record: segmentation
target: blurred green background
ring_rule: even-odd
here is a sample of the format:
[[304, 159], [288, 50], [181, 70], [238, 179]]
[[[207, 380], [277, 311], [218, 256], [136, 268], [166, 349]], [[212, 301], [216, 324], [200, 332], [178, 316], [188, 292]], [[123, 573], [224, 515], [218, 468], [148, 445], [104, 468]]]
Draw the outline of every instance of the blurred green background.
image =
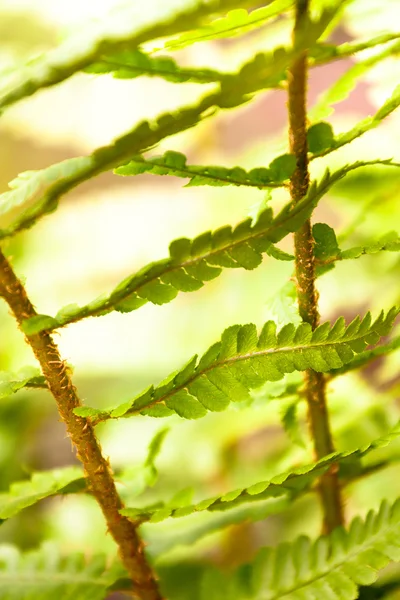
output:
[[[287, 199], [286, 191], [275, 191], [269, 199], [260, 191], [231, 188], [184, 187], [184, 180], [144, 175], [126, 179], [108, 172], [64, 197], [57, 211], [4, 245], [40, 314], [55, 314], [64, 304], [88, 302], [149, 262], [167, 256], [169, 241], [181, 236], [192, 237], [204, 231], [254, 215], [267, 200], [277, 208]], [[75, 383], [84, 402], [100, 407], [124, 402], [151, 383], [157, 382], [218, 339], [224, 328], [235, 323], [255, 322], [259, 328], [270, 317], [280, 324], [297, 319], [290, 282], [293, 264], [267, 258], [255, 272], [228, 270], [194, 294], [181, 294], [172, 303], [160, 307], [149, 303], [131, 314], [113, 313], [69, 326], [55, 334], [62, 354], [73, 367]], [[181, 491], [184, 502], [193, 487], [195, 500], [251, 484], [312, 460], [303, 404], [299, 404], [297, 429], [285, 433], [280, 417], [295, 399], [273, 400], [281, 386], [271, 383], [255, 394], [252, 406], [231, 408], [193, 423], [173, 417], [165, 421], [143, 417], [98, 426], [102, 447], [117, 473], [130, 467], [134, 488], [136, 468], [143, 462], [150, 439], [164, 426], [170, 427], [158, 460], [159, 480], [136, 501], [142, 504], [169, 498]], [[21, 171], [43, 168], [61, 160], [86, 153], [111, 140], [141, 120], [194, 101], [207, 89], [195, 84], [174, 84], [156, 79], [115, 80], [110, 77], [81, 74], [58, 86], [42, 91], [8, 110], [1, 118], [1, 190]], [[249, 560], [260, 546], [277, 543], [303, 533], [318, 535], [321, 516], [316, 496], [308, 494], [282, 512], [282, 502], [257, 503], [234, 513], [201, 514], [142, 527], [151, 552], [162, 563], [201, 556], [224, 566]], [[185, 133], [164, 141], [155, 153], [170, 149], [184, 152], [192, 163], [252, 167], [264, 166], [287, 149], [285, 92], [267, 90], [239, 109], [219, 114]], [[50, 395], [44, 391], [22, 391], [0, 403], [0, 491], [6, 491], [11, 481], [26, 478], [30, 472], [77, 463]], [[373, 168], [360, 170], [343, 180], [319, 205], [313, 220], [334, 226], [343, 248], [371, 243], [390, 231], [399, 231], [400, 179], [396, 170]], [[384, 433], [399, 417], [398, 354], [361, 371], [335, 379], [329, 387], [329, 401], [337, 449], [357, 448]], [[26, 60], [54, 46], [89, 19], [102, 19], [115, 0], [87, 2], [52, 0], [20, 1], [0, 2], [0, 69], [4, 78]], [[46, 500], [26, 510], [0, 527], [0, 542], [13, 542], [26, 550], [46, 539], [55, 540], [64, 550], [115, 551], [98, 508], [89, 496], [74, 495]], [[399, 256], [383, 252], [354, 261], [343, 261], [318, 281], [322, 320], [388, 309], [399, 301]], [[283, 18], [241, 37], [193, 45], [173, 55], [183, 64], [210, 65], [231, 70], [255, 53], [289, 41], [291, 20]], [[339, 134], [378, 109], [400, 80], [400, 59], [392, 56], [366, 72], [345, 100], [335, 105], [328, 119]], [[332, 44], [398, 30], [400, 6], [396, 0], [367, 3], [357, 0], [349, 4], [340, 25], [329, 34]], [[327, 165], [337, 167], [360, 158], [400, 158], [400, 113], [394, 113], [379, 127], [342, 150], [312, 163], [312, 175], [319, 176]], [[400, 479], [395, 465], [345, 487], [347, 518], [377, 507], [381, 499], [400, 496]], [[0, 306], [0, 370], [16, 370], [36, 363], [3, 302]], [[309, 90], [310, 107], [318, 103], [324, 90], [356, 63], [383, 49], [379, 48], [311, 71]], [[290, 252], [292, 241], [285, 238], [280, 247]], [[129, 495], [129, 485], [120, 483], [120, 490]], [[384, 451], [370, 460], [384, 460]]]

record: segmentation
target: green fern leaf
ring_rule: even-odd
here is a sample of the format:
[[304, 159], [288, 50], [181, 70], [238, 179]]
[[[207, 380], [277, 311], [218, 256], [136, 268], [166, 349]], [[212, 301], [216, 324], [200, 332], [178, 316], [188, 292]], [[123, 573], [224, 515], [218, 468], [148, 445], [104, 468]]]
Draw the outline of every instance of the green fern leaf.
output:
[[298, 537], [293, 543], [284, 543], [275, 548], [263, 548], [253, 563], [240, 568], [227, 576], [213, 570], [206, 572], [202, 587], [201, 600], [209, 600], [209, 590], [213, 589], [214, 597], [229, 600], [248, 600], [262, 598], [266, 600], [303, 600], [310, 598], [328, 598], [332, 600], [352, 600], [358, 597], [358, 585], [371, 585], [377, 578], [377, 572], [391, 562], [400, 560], [399, 536], [400, 532], [400, 500], [391, 506], [385, 501], [378, 512], [370, 511], [364, 521], [358, 517], [353, 520], [348, 531], [338, 527], [330, 536], [323, 536], [313, 542], [305, 536]]
[[398, 41], [392, 44], [379, 53], [363, 61], [358, 62], [349, 69], [325, 92], [321, 96], [314, 107], [310, 110], [309, 117], [311, 121], [324, 119], [331, 115], [334, 110], [331, 105], [341, 102], [347, 98], [356, 85], [359, 78], [380, 62], [385, 59], [400, 53], [400, 42]]
[[393, 92], [391, 96], [374, 115], [375, 116], [365, 118], [353, 128], [335, 138], [334, 143], [331, 148], [324, 150], [313, 155], [311, 158], [312, 159], [327, 155], [329, 153], [340, 148], [349, 143], [350, 143], [365, 133], [376, 127], [389, 115], [400, 106], [400, 85], [398, 85]]
[[315, 247], [316, 267], [317, 277], [334, 267], [337, 261], [355, 259], [365, 255], [372, 255], [383, 251], [396, 252], [400, 251], [400, 239], [397, 233], [393, 232], [384, 236], [378, 241], [367, 246], [359, 246], [343, 250], [339, 248], [334, 231], [327, 224], [315, 224], [313, 227], [313, 235], [316, 243]]
[[377, 358], [383, 356], [390, 354], [400, 348], [400, 336], [396, 336], [389, 342], [376, 347], [376, 348], [362, 352], [357, 355], [347, 364], [340, 368], [333, 370], [331, 374], [332, 377], [341, 375], [353, 370], [357, 370], [365, 366]]
[[[55, 85], [67, 79], [76, 73], [98, 62], [104, 56], [111, 55], [126, 48], [136, 48], [147, 41], [176, 34], [200, 25], [204, 17], [235, 8], [239, 5], [243, 6], [243, 1], [233, 0], [213, 0], [206, 2], [199, 0], [186, 0], [185, 5], [175, 0], [160, 3], [156, 0], [149, 0], [144, 11], [142, 6], [136, 3], [128, 3], [123, 7], [118, 7], [105, 18], [89, 26], [84, 27], [79, 35], [67, 40], [57, 48], [49, 52], [42, 57], [29, 63], [16, 74], [16, 79], [0, 92], [0, 110], [36, 92], [40, 89]], [[246, 0], [244, 4], [252, 6], [258, 3], [254, 0]]]
[[32, 505], [45, 498], [58, 494], [73, 493], [84, 490], [86, 486], [82, 469], [78, 467], [68, 467], [66, 468], [43, 472], [33, 473], [32, 477], [28, 480], [13, 483], [8, 492], [4, 492], [0, 493], [0, 519], [4, 520], [13, 517], [25, 508]]
[[236, 36], [247, 32], [262, 26], [269, 19], [279, 16], [293, 5], [293, 0], [276, 0], [266, 6], [249, 12], [243, 8], [239, 8], [229, 12], [226, 16], [213, 21], [207, 25], [196, 30], [187, 32], [175, 39], [167, 41], [164, 46], [166, 49], [174, 51], [195, 43]]
[[239, 167], [229, 168], [217, 166], [208, 166], [186, 165], [186, 158], [183, 154], [168, 150], [163, 156], [157, 156], [148, 159], [140, 155], [133, 158], [128, 164], [121, 166], [114, 170], [115, 175], [130, 176], [148, 173], [159, 175], [170, 175], [182, 178], [188, 178], [189, 182], [185, 187], [202, 185], [219, 186], [234, 185], [255, 187], [259, 189], [278, 187], [282, 185], [284, 181], [290, 177], [295, 167], [295, 161], [291, 154], [279, 158], [286, 162], [279, 169], [275, 166], [277, 159], [272, 162], [269, 168], [256, 168], [248, 172]]
[[32, 367], [25, 367], [16, 374], [5, 372], [0, 372], [0, 399], [4, 399], [21, 389], [26, 388], [47, 388], [47, 386], [44, 378], [41, 374], [39, 369]]
[[254, 269], [261, 263], [263, 252], [278, 260], [293, 260], [293, 256], [282, 252], [273, 245], [290, 233], [298, 229], [310, 216], [314, 208], [325, 193], [337, 182], [355, 169], [366, 166], [380, 164], [390, 166], [400, 166], [390, 160], [375, 160], [355, 163], [342, 168], [331, 174], [328, 169], [320, 182], [313, 182], [308, 193], [294, 208], [289, 202], [273, 220], [270, 208], [264, 209], [253, 226], [250, 218], [240, 223], [234, 230], [228, 225], [212, 233], [207, 232], [192, 240], [182, 238], [173, 242], [170, 247], [170, 258], [152, 263], [124, 280], [107, 296], [103, 296], [84, 306], [70, 305], [60, 310], [55, 317], [41, 315], [23, 322], [23, 330], [31, 334], [46, 330], [50, 331], [90, 316], [101, 316], [113, 310], [128, 312], [138, 309], [148, 301], [158, 304], [168, 302], [175, 298], [179, 291], [194, 291], [200, 288], [205, 282], [218, 276], [223, 268], [237, 268]]
[[244, 504], [263, 501], [273, 498], [285, 497], [292, 498], [309, 490], [316, 480], [334, 464], [338, 464], [341, 470], [345, 472], [349, 465], [353, 464], [355, 460], [359, 461], [368, 454], [389, 444], [400, 437], [400, 425], [398, 424], [384, 435], [374, 440], [364, 447], [351, 451], [333, 453], [312, 464], [302, 466], [275, 476], [270, 480], [258, 482], [246, 488], [230, 491], [221, 496], [205, 499], [195, 504], [177, 504], [173, 501], [157, 506], [138, 508], [128, 507], [121, 510], [121, 514], [142, 522], [156, 523], [169, 518], [178, 518], [203, 511], [214, 512], [223, 512], [233, 510]]
[[82, 554], [76, 553], [63, 557], [59, 553], [56, 547], [50, 543], [46, 543], [39, 549], [22, 554], [16, 547], [9, 545], [0, 545], [0, 596], [6, 600], [48, 600], [72, 598], [76, 600], [104, 600], [108, 595], [109, 589], [117, 583], [121, 583], [120, 589], [129, 589], [126, 579], [126, 573], [120, 564], [115, 561], [110, 567], [106, 555], [96, 555], [89, 559]]
[[382, 34], [362, 42], [346, 42], [337, 46], [331, 44], [319, 43], [310, 49], [310, 58], [312, 62], [312, 65], [319, 65], [340, 58], [348, 57], [368, 49], [400, 39], [400, 33], [389, 33], [387, 34]]
[[204, 416], [208, 411], [223, 411], [231, 402], [249, 400], [249, 390], [258, 388], [267, 381], [276, 381], [282, 379], [285, 373], [310, 369], [320, 372], [327, 372], [341, 367], [352, 360], [355, 353], [362, 352], [370, 344], [375, 344], [380, 337], [388, 334], [400, 309], [392, 308], [385, 317], [383, 313], [372, 323], [369, 312], [363, 320], [356, 319], [346, 327], [342, 318], [331, 328], [326, 322], [314, 331], [302, 324], [296, 329], [292, 324], [284, 326], [277, 335], [275, 322], [267, 321], [258, 337], [255, 325], [235, 325], [225, 330], [221, 337], [221, 341], [211, 347], [195, 366], [194, 359], [180, 371], [174, 373], [155, 388], [150, 388], [128, 403], [124, 403], [122, 411], [120, 406], [105, 412], [85, 407], [74, 409], [75, 414], [92, 418], [95, 423], [108, 418], [127, 417], [137, 414], [153, 416], [168, 416], [175, 413], [184, 418], [195, 419]]
[[174, 83], [194, 82], [197, 83], [209, 83], [221, 81], [226, 74], [207, 68], [194, 68], [180, 67], [170, 56], [159, 56], [154, 58], [137, 48], [133, 50], [122, 50], [117, 53], [99, 57], [99, 60], [85, 69], [85, 72], [91, 74], [112, 74], [114, 78], [123, 79], [133, 79], [140, 76], [156, 77], [160, 77]]

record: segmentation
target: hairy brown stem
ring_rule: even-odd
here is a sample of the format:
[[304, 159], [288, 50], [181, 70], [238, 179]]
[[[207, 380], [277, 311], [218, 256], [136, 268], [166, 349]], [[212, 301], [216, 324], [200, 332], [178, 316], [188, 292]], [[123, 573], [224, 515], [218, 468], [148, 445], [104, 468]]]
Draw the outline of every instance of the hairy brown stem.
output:
[[[48, 386], [57, 404], [59, 413], [66, 426], [69, 435], [77, 451], [77, 455], [83, 464], [88, 487], [98, 502], [106, 519], [108, 529], [118, 546], [121, 558], [133, 582], [134, 592], [140, 600], [162, 600], [153, 572], [144, 555], [144, 545], [137, 532], [136, 526], [118, 512], [123, 506], [116, 489], [109, 463], [103, 456], [92, 425], [84, 419], [75, 415], [72, 409], [82, 406], [65, 363], [61, 358], [57, 347], [49, 334], [45, 332], [36, 334], [26, 336], [26, 340], [31, 347], [40, 365]], [[26, 319], [33, 317], [37, 314], [27, 295], [26, 290], [13, 271], [8, 261], [0, 250], [0, 294], [8, 304], [19, 325]]]
[[[290, 191], [293, 204], [299, 202], [307, 192], [309, 184], [307, 137], [306, 91], [307, 85], [307, 56], [304, 52], [293, 64], [288, 72], [288, 98], [290, 151], [296, 156], [296, 168], [290, 180]], [[315, 286], [315, 262], [313, 250], [313, 240], [310, 219], [295, 234], [295, 267], [299, 312], [302, 320], [309, 323], [314, 330], [319, 325], [318, 296]], [[316, 458], [319, 459], [334, 451], [326, 400], [326, 382], [323, 374], [308, 369], [304, 376], [310, 431], [313, 441]], [[324, 531], [329, 532], [344, 522], [343, 507], [337, 471], [334, 466], [320, 478], [319, 490], [324, 516]], [[307, 14], [309, 0], [296, 0], [296, 17], [293, 37], [295, 44], [297, 34]]]

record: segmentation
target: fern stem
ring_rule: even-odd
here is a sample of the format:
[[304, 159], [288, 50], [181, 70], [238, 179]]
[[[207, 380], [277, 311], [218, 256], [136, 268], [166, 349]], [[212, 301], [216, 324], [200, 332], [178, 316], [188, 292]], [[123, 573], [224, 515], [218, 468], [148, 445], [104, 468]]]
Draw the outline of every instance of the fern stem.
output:
[[[293, 205], [297, 204], [306, 194], [309, 186], [307, 135], [307, 118], [306, 97], [308, 62], [306, 53], [302, 53], [288, 71], [288, 101], [290, 150], [297, 158], [297, 165], [290, 182], [290, 191]], [[318, 296], [315, 286], [315, 262], [313, 250], [313, 242], [310, 219], [294, 234], [295, 252], [295, 269], [299, 310], [302, 321], [309, 322], [314, 330], [319, 324]], [[330, 429], [326, 398], [326, 382], [323, 374], [308, 369], [304, 376], [310, 432], [313, 440], [315, 453], [317, 460], [335, 451]], [[319, 490], [324, 516], [324, 531], [329, 532], [344, 522], [343, 509], [337, 472], [333, 466], [326, 474], [322, 475], [319, 484]], [[294, 44], [308, 11], [308, 0], [297, 0], [294, 32]]]
[[[91, 423], [73, 413], [73, 409], [82, 405], [73, 385], [66, 364], [61, 358], [58, 348], [48, 333], [41, 332], [33, 335], [27, 335], [26, 339], [39, 363], [48, 386], [57, 404], [59, 413], [66, 426], [69, 435], [77, 451], [77, 455], [83, 464], [89, 488], [99, 504], [105, 517], [108, 528], [119, 548], [121, 558], [133, 582], [135, 594], [142, 600], [162, 600], [153, 572], [144, 555], [144, 545], [137, 532], [136, 526], [119, 512], [123, 505], [117, 492], [111, 470], [107, 459], [103, 457], [100, 446]], [[7, 302], [19, 325], [26, 319], [33, 317], [37, 314], [22, 284], [15, 274], [9, 262], [0, 250], [0, 295]]]

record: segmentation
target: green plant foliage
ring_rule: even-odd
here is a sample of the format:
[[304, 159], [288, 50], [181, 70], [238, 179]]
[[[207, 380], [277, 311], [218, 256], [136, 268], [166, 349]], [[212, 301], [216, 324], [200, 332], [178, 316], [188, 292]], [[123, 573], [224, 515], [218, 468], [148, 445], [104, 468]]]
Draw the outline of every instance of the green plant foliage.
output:
[[[182, 11], [182, 3], [175, 0], [161, 3], [156, 0], [149, 0], [145, 11], [136, 3], [128, 3], [115, 9], [107, 18], [88, 27], [81, 33], [66, 41], [59, 47], [27, 65], [24, 69], [16, 73], [16, 79], [0, 92], [0, 111], [43, 88], [55, 85], [67, 79], [77, 72], [84, 69], [97, 62], [103, 56], [122, 50], [126, 47], [135, 48], [144, 43], [162, 36], [172, 35], [199, 25], [204, 17], [214, 13], [223, 12], [244, 3], [237, 0], [213, 0], [209, 3], [198, 0], [187, 0]], [[257, 3], [248, 0], [244, 4], [253, 5]]]
[[202, 185], [219, 186], [231, 185], [255, 187], [261, 189], [281, 186], [291, 175], [294, 170], [293, 157], [289, 155], [285, 155], [274, 160], [268, 168], [263, 167], [255, 168], [248, 172], [239, 167], [229, 168], [218, 166], [209, 166], [187, 165], [185, 155], [174, 151], [166, 151], [164, 155], [148, 158], [139, 155], [135, 157], [127, 164], [121, 166], [114, 170], [115, 174], [125, 176], [132, 176], [147, 173], [158, 175], [169, 175], [189, 179], [185, 187]]
[[324, 64], [324, 63], [341, 58], [348, 57], [368, 49], [399, 39], [400, 35], [399, 33], [390, 33], [386, 34], [381, 34], [363, 42], [346, 42], [337, 46], [327, 43], [319, 43], [310, 49], [310, 57], [314, 65]]
[[354, 357], [351, 362], [338, 369], [332, 370], [332, 376], [337, 376], [348, 372], [349, 371], [362, 368], [377, 358], [390, 354], [400, 348], [400, 336], [396, 336], [388, 343], [380, 345], [373, 349], [362, 352]]
[[195, 504], [185, 503], [183, 505], [172, 501], [163, 505], [140, 508], [133, 508], [129, 507], [122, 509], [121, 513], [133, 519], [137, 519], [142, 522], [148, 521], [155, 524], [170, 517], [175, 518], [181, 518], [197, 512], [207, 511], [211, 512], [235, 509], [238, 505], [284, 496], [294, 498], [303, 493], [309, 491], [314, 482], [334, 464], [338, 464], [341, 469], [345, 472], [347, 466], [352, 464], [375, 450], [385, 447], [393, 441], [397, 440], [400, 434], [400, 427], [398, 423], [392, 430], [363, 447], [352, 451], [334, 453], [314, 463], [295, 468], [285, 473], [281, 473], [270, 480], [258, 482], [246, 488], [230, 491], [221, 496], [205, 499]]
[[219, 572], [210, 569], [205, 575], [202, 584], [201, 600], [209, 598], [212, 589], [215, 598], [223, 598], [227, 600], [247, 600], [259, 598], [270, 600], [281, 598], [293, 600], [304, 600], [308, 598], [330, 598], [334, 600], [350, 600], [358, 598], [358, 585], [369, 585], [377, 579], [377, 573], [391, 561], [398, 561], [400, 557], [399, 541], [400, 521], [400, 502], [398, 501], [391, 507], [388, 502], [383, 502], [378, 512], [370, 511], [364, 521], [357, 516], [351, 523], [348, 531], [338, 527], [330, 536], [319, 537], [314, 543], [304, 535], [298, 538], [293, 542], [280, 545], [274, 549], [268, 548], [262, 549], [253, 563], [241, 568], [225, 577]]
[[[46, 315], [39, 315], [24, 322], [23, 329], [25, 333], [32, 334], [47, 330], [52, 330], [91, 316], [100, 316], [108, 313], [112, 310], [127, 312], [138, 309], [148, 301], [158, 305], [172, 301], [180, 291], [195, 291], [201, 287], [203, 283], [218, 276], [223, 268], [236, 268], [240, 267], [250, 270], [261, 264], [263, 251], [278, 260], [292, 260], [293, 256], [283, 252], [273, 245], [298, 228], [309, 216], [321, 198], [333, 185], [352, 171], [360, 167], [378, 165], [399, 166], [389, 160], [376, 160], [372, 161], [361, 161], [344, 167], [332, 173], [327, 170], [320, 182], [313, 182], [307, 195], [294, 207], [289, 202], [273, 220], [270, 208], [263, 211], [253, 226], [250, 218], [242, 222], [232, 231], [229, 225], [212, 232], [205, 232], [192, 241], [184, 238], [173, 241], [170, 246], [170, 258], [149, 264], [137, 273], [126, 278], [107, 296], [103, 296], [84, 306], [69, 305], [61, 309], [54, 318]], [[284, 157], [284, 165], [275, 167], [281, 171], [290, 167], [290, 162]]]
[[328, 150], [333, 147], [334, 143], [334, 135], [332, 126], [326, 122], [321, 122], [313, 125], [308, 129], [307, 136], [308, 148], [309, 152], [316, 153], [323, 151]]
[[400, 106], [400, 85], [396, 87], [391, 96], [372, 117], [368, 117], [359, 122], [357, 125], [350, 130], [336, 137], [333, 146], [329, 149], [319, 152], [312, 157], [313, 158], [324, 156], [332, 151], [340, 148], [349, 143], [350, 143], [365, 133], [376, 127], [388, 116]]
[[43, 472], [33, 473], [32, 477], [28, 480], [13, 483], [8, 492], [0, 493], [0, 519], [3, 520], [13, 517], [25, 508], [32, 505], [45, 498], [58, 494], [76, 493], [85, 489], [86, 487], [82, 469], [79, 467], [66, 467], [66, 468]]
[[43, 545], [40, 549], [21, 554], [18, 549], [10, 545], [0, 546], [0, 596], [6, 600], [48, 600], [73, 598], [77, 600], [104, 600], [108, 595], [109, 591], [117, 582], [121, 582], [121, 589], [124, 589], [124, 578], [126, 574], [119, 563], [115, 562], [110, 566], [105, 555], [96, 555], [88, 559], [82, 554], [71, 554], [66, 557], [61, 556], [55, 546], [49, 543]]
[[268, 5], [250, 12], [243, 8], [239, 8], [228, 12], [226, 16], [215, 20], [197, 30], [190, 31], [174, 39], [166, 41], [164, 47], [169, 50], [178, 50], [195, 43], [236, 36], [247, 32], [264, 25], [267, 20], [279, 16], [293, 5], [293, 0], [275, 0]]
[[400, 51], [400, 42], [398, 41], [387, 47], [379, 53], [363, 61], [358, 62], [351, 68], [344, 73], [328, 90], [323, 93], [314, 108], [310, 112], [308, 117], [312, 120], [318, 120], [326, 118], [335, 110], [331, 106], [346, 99], [355, 87], [359, 78], [381, 61], [396, 54]]
[[4, 399], [21, 389], [26, 388], [47, 388], [45, 380], [38, 369], [33, 367], [25, 367], [16, 374], [5, 372], [0, 372], [0, 400]]
[[123, 79], [133, 79], [140, 76], [156, 77], [160, 77], [174, 83], [194, 82], [195, 83], [209, 83], [221, 81], [225, 74], [209, 68], [193, 68], [181, 67], [169, 56], [152, 57], [141, 50], [137, 48], [133, 50], [123, 50], [117, 53], [109, 55], [101, 56], [97, 62], [93, 63], [85, 69], [85, 72], [91, 74], [112, 74], [114, 78]]
[[317, 275], [321, 275], [327, 271], [332, 269], [337, 261], [355, 259], [365, 255], [372, 255], [382, 251], [396, 252], [400, 251], [400, 239], [397, 233], [391, 232], [382, 237], [380, 240], [367, 246], [358, 246], [342, 251], [339, 247], [334, 230], [326, 224], [318, 223], [313, 226], [313, 236], [316, 242], [315, 249], [315, 253], [317, 269]]
[[[44, 315], [40, 315], [24, 322], [23, 327], [25, 333], [30, 334], [61, 327], [86, 317], [102, 315], [114, 310], [129, 312], [137, 309], [149, 301], [155, 304], [161, 304], [172, 301], [180, 291], [188, 292], [195, 291], [202, 287], [206, 281], [213, 279], [221, 273], [223, 268], [243, 268], [251, 271], [261, 263], [263, 252], [279, 260], [293, 260], [292, 256], [274, 247], [268, 238], [276, 232], [270, 209], [265, 209], [253, 226], [250, 218], [241, 222], [233, 230], [229, 225], [212, 232], [205, 232], [192, 240], [181, 238], [172, 242], [170, 246], [170, 257], [150, 264], [121, 282], [108, 296], [97, 299], [82, 308], [76, 305], [67, 306], [59, 311], [55, 318]], [[287, 225], [291, 214], [285, 222]]]
[[287, 324], [277, 334], [275, 322], [268, 321], [258, 336], [255, 325], [235, 325], [224, 331], [220, 341], [211, 346], [198, 361], [196, 355], [180, 370], [170, 375], [155, 388], [151, 386], [132, 400], [107, 411], [86, 407], [74, 409], [75, 413], [83, 417], [89, 417], [95, 422], [138, 414], [161, 417], [177, 414], [184, 419], [196, 419], [205, 416], [208, 411], [221, 411], [226, 409], [230, 403], [249, 399], [249, 390], [256, 389], [268, 381], [276, 381], [283, 378], [284, 374], [311, 368], [318, 372], [327, 372], [341, 367], [352, 360], [355, 353], [364, 351], [368, 345], [377, 343], [380, 337], [389, 333], [399, 309], [393, 307], [384, 318], [383, 312], [372, 324], [370, 312], [361, 320], [358, 316], [346, 327], [344, 319], [340, 317], [332, 327], [326, 322], [313, 332], [309, 324], [303, 323], [296, 328], [293, 324]]

